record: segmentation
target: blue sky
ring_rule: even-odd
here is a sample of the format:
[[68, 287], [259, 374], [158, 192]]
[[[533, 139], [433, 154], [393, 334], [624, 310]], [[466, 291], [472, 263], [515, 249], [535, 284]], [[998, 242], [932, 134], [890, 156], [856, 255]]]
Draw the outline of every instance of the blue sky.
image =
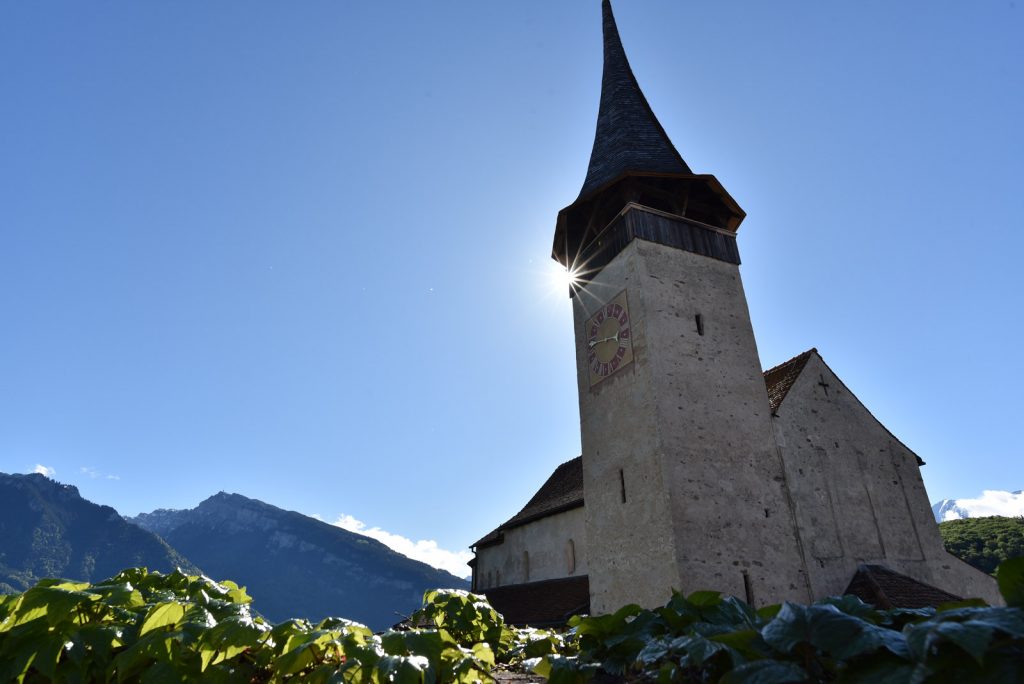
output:
[[[0, 471], [25, 472], [42, 463], [90, 498], [129, 514], [158, 507], [189, 507], [222, 489], [333, 520], [344, 514], [393, 533], [459, 550], [515, 512], [557, 464], [579, 454], [570, 303], [552, 284], [551, 240], [556, 212], [575, 198], [585, 173], [597, 109], [601, 66], [599, 1], [464, 2], [3, 3], [0, 13]], [[714, 173], [749, 214], [740, 231], [743, 279], [765, 368], [813, 346], [884, 424], [928, 462], [923, 472], [932, 500], [1024, 487], [1020, 442], [1024, 181], [1023, 18], [1016, 2], [694, 3], [619, 0], [615, 8], [623, 41], [641, 86], [679, 151], [697, 173]]]

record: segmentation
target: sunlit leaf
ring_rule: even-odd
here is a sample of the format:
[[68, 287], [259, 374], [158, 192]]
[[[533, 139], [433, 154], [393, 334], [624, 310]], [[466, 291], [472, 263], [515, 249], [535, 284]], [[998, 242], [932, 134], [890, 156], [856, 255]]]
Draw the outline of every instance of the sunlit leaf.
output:
[[149, 610], [142, 624], [139, 635], [142, 636], [153, 630], [175, 624], [184, 617], [185, 607], [182, 603], [173, 601], [165, 603], [157, 604]]

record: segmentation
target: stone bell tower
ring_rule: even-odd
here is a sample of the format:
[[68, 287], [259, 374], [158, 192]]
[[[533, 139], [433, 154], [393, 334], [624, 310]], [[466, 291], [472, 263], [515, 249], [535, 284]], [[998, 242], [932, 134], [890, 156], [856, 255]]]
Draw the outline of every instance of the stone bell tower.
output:
[[758, 603], [811, 599], [803, 558], [771, 424], [769, 403], [740, 276], [736, 232], [745, 214], [713, 175], [694, 174], [675, 148], [649, 106], [628, 64], [608, 0], [603, 1], [604, 64], [600, 107], [589, 169], [579, 197], [558, 215], [552, 256], [579, 277], [573, 293], [591, 603], [593, 613], [607, 612], [633, 601], [649, 607], [665, 601], [673, 588], [686, 592], [714, 587]]

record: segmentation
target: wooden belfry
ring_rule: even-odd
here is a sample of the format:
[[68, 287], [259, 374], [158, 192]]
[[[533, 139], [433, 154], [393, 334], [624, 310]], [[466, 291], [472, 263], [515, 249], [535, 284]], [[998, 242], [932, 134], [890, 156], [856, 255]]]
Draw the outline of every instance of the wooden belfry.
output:
[[[593, 148], [585, 180], [577, 199], [558, 213], [552, 254], [553, 258], [582, 277], [595, 269], [594, 259], [610, 260], [615, 254], [596, 256], [600, 248], [623, 240], [614, 234], [613, 220], [631, 203], [664, 212], [668, 220], [686, 218], [686, 226], [674, 229], [663, 220], [659, 229], [649, 228], [644, 236], [671, 240], [672, 232], [686, 232], [688, 240], [700, 242], [702, 231], [734, 235], [746, 214], [712, 174], [694, 174], [678, 152], [652, 111], [630, 67], [622, 45], [609, 2], [604, 0], [603, 7], [604, 61], [600, 105]], [[709, 256], [722, 255], [737, 262], [739, 257], [723, 249], [708, 248]], [[632, 231], [645, 230], [646, 226], [633, 226]]]

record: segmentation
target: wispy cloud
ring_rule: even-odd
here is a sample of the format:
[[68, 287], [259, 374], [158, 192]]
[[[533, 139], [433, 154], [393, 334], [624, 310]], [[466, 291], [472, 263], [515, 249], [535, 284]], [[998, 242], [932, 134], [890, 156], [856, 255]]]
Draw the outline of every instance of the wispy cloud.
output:
[[83, 467], [80, 467], [81, 474], [85, 475], [92, 479], [98, 479], [100, 478], [108, 480], [120, 480], [119, 475], [109, 474], [104, 474], [91, 467]]
[[53, 478], [56, 474], [56, 470], [54, 468], [50, 467], [40, 464], [36, 464], [31, 472], [43, 475], [49, 478]]
[[349, 515], [341, 515], [333, 524], [344, 529], [375, 539], [396, 551], [408, 557], [449, 572], [461, 578], [465, 578], [471, 575], [466, 564], [473, 556], [469, 551], [453, 551], [441, 548], [435, 540], [413, 540], [384, 530], [378, 527], [369, 527], [363, 522]]
[[[997, 490], [985, 490], [980, 497], [959, 499], [955, 502], [958, 508], [966, 510], [970, 517], [1001, 516], [1011, 517], [1024, 515], [1024, 490], [1013, 492]], [[946, 519], [955, 519], [959, 517], [955, 511], [947, 511], [945, 515]]]

